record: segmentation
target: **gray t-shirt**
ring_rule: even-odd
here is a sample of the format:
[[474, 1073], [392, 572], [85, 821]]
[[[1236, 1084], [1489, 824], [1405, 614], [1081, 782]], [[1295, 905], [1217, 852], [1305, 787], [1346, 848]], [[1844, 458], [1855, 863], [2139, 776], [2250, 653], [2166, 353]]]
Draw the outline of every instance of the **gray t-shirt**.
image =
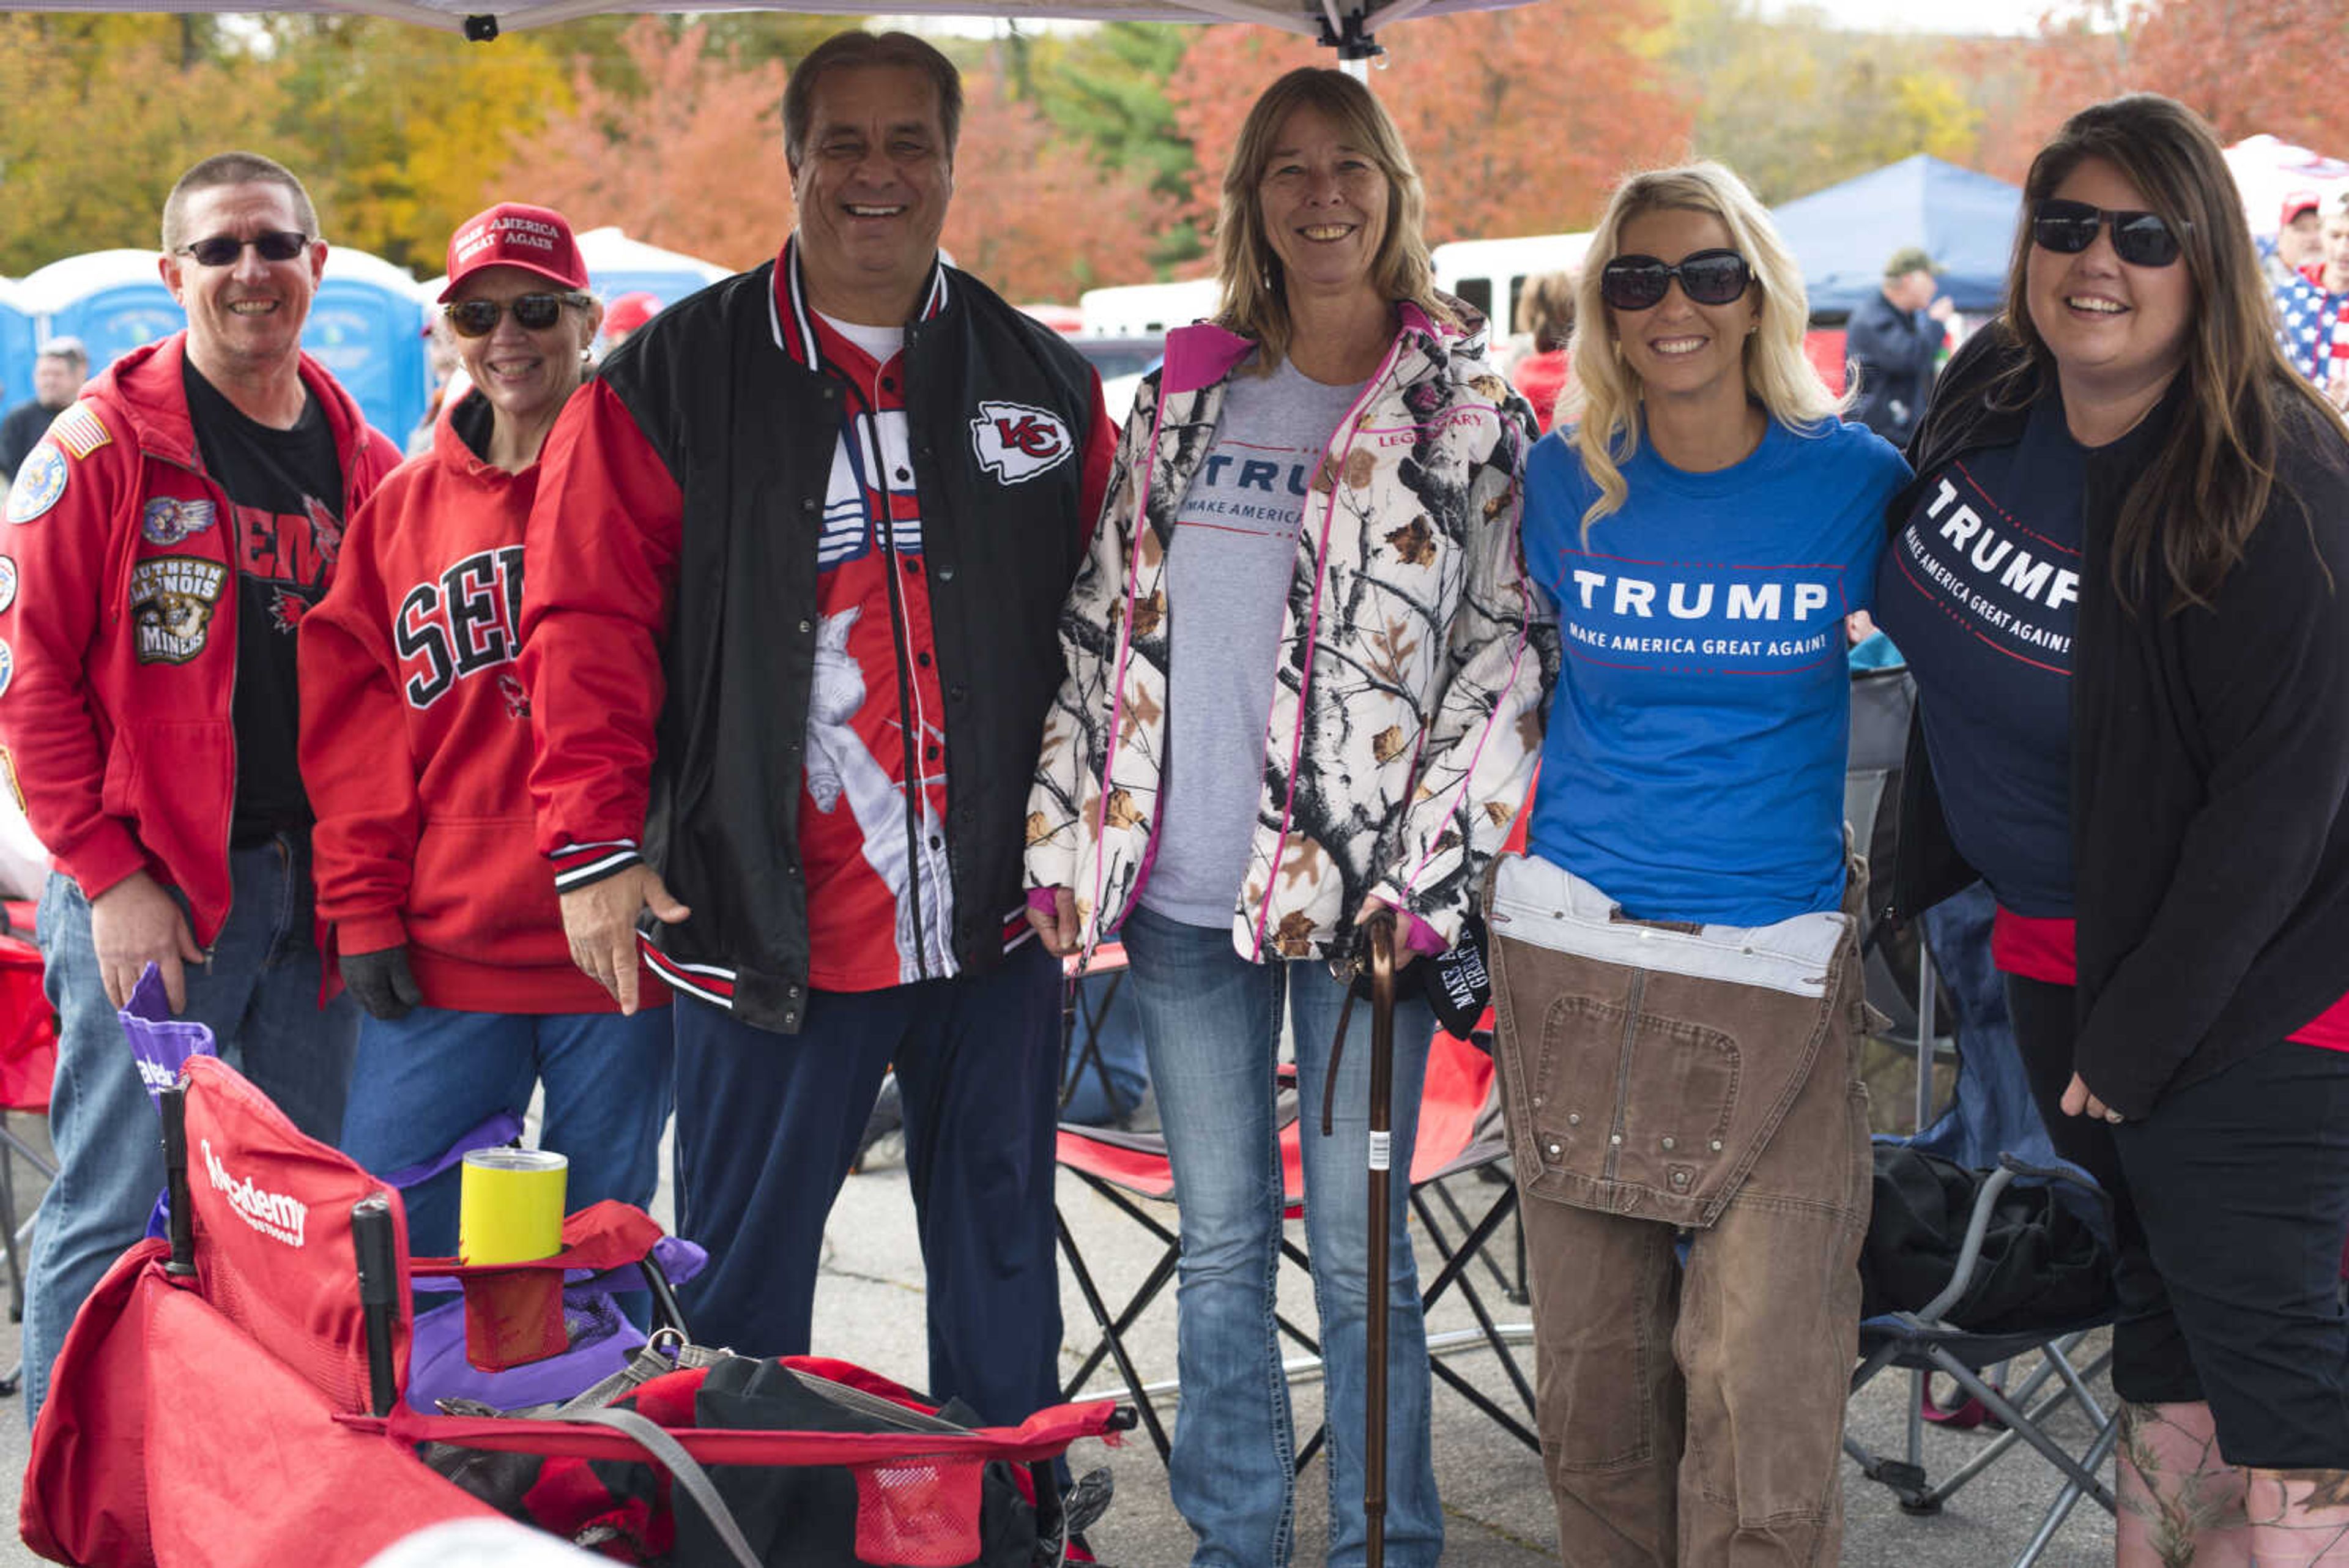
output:
[[1140, 903], [1168, 919], [1215, 929], [1232, 921], [1257, 819], [1285, 607], [1297, 567], [1299, 535], [1314, 478], [1337, 429], [1362, 391], [1362, 384], [1332, 388], [1309, 379], [1285, 360], [1269, 377], [1239, 372], [1230, 383], [1215, 441], [1185, 493], [1167, 564], [1171, 647], [1164, 791], [1152, 868], [1141, 890]]

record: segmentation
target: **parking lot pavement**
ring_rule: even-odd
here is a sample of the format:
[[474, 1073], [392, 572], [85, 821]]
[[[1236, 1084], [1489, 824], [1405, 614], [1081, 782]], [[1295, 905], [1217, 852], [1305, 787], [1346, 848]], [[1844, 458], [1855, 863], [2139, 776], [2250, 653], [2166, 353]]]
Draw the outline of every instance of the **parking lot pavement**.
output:
[[[883, 1150], [885, 1164], [849, 1181], [832, 1218], [815, 1318], [816, 1347], [918, 1387], [925, 1380], [924, 1289], [904, 1172]], [[1446, 1564], [1468, 1568], [1534, 1568], [1557, 1562], [1554, 1527], [1539, 1459], [1449, 1389], [1438, 1386], [1433, 1406], [1438, 1477], [1447, 1517]], [[1932, 1519], [1904, 1516], [1889, 1494], [1845, 1464], [1847, 1521], [1842, 1563], [1869, 1568], [1992, 1568], [2013, 1561], [2058, 1488], [2051, 1469], [2027, 1452], [2013, 1453]], [[1080, 1472], [1105, 1463], [1116, 1477], [1117, 1499], [1092, 1538], [1102, 1561], [1126, 1568], [1183, 1568], [1191, 1538], [1169, 1502], [1163, 1468], [1146, 1438], [1136, 1432], [1116, 1449], [1082, 1442], [1069, 1456]], [[1120, 1300], [1156, 1261], [1158, 1243], [1065, 1174], [1059, 1188], [1062, 1212], [1107, 1294]], [[2111, 1521], [2090, 1504], [2076, 1511], [2042, 1562], [2049, 1568], [2105, 1568], [2113, 1556]], [[1128, 1341], [1144, 1381], [1172, 1379], [1175, 1366], [1173, 1289], [1135, 1324]], [[1882, 1448], [1899, 1444], [1906, 1380], [1886, 1378], [1854, 1402], [1853, 1430]], [[1327, 1471], [1317, 1462], [1299, 1479], [1297, 1563], [1319, 1563], [1326, 1541]], [[0, 1472], [6, 1476], [5, 1516], [11, 1520], [28, 1442], [15, 1400], [0, 1401]], [[1092, 1339], [1092, 1322], [1076, 1285], [1063, 1270], [1064, 1372], [1072, 1372]], [[1928, 1462], [1938, 1475], [1988, 1440], [1982, 1434], [1936, 1431], [1929, 1434]], [[1460, 1353], [1446, 1359], [1468, 1379], [1508, 1403], [1507, 1384], [1490, 1355]], [[1283, 1313], [1310, 1325], [1310, 1287], [1292, 1270], [1280, 1287]], [[1307, 1376], [1294, 1386], [1298, 1427], [1309, 1431], [1319, 1419], [1319, 1386]], [[1469, 1312], [1454, 1303], [1431, 1317], [1432, 1334], [1474, 1327]], [[1504, 1324], [1523, 1324], [1525, 1310], [1504, 1300], [1486, 1275], [1486, 1299]], [[1479, 1210], [1495, 1190], [1459, 1178], [1463, 1205]], [[0, 1315], [0, 1365], [15, 1359], [17, 1328]], [[0, 1544], [0, 1568], [37, 1561], [12, 1540]], [[2055, 1429], [2077, 1445], [2086, 1428], [2068, 1417]], [[1097, 1376], [1092, 1390], [1110, 1392], [1110, 1379]], [[1433, 1270], [1423, 1248], [1423, 1276]]]

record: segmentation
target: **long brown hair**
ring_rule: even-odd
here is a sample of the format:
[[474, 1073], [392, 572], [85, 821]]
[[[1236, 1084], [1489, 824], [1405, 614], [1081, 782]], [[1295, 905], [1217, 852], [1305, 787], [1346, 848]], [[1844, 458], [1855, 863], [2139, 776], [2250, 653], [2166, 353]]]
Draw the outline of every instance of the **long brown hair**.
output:
[[2271, 501], [2282, 429], [2299, 412], [2314, 411], [2319, 429], [2341, 432], [2340, 419], [2286, 360], [2275, 339], [2271, 296], [2257, 259], [2238, 192], [2211, 130], [2191, 109], [2164, 96], [2137, 92], [2075, 113], [2033, 161], [2023, 191], [2024, 215], [2013, 251], [2007, 289], [2007, 323], [2031, 356], [1992, 397], [2009, 407], [2023, 400], [2040, 374], [2054, 374], [2054, 358], [2031, 317], [2025, 279], [2033, 240], [2029, 213], [2086, 159], [2099, 158], [2119, 171], [2178, 236], [2194, 294], [2186, 358], [2178, 372], [2191, 389], [2167, 439], [2130, 485], [2122, 504], [2112, 548], [2113, 585], [2126, 605], [2141, 597], [2155, 550], [2174, 589], [2167, 612], [2209, 603]]
[[1413, 301], [1435, 322], [1457, 325], [1454, 313], [1439, 300], [1433, 284], [1433, 267], [1423, 234], [1424, 199], [1421, 180], [1391, 116], [1363, 85], [1336, 68], [1305, 67], [1290, 70], [1267, 88], [1249, 110], [1224, 174], [1216, 239], [1220, 325], [1259, 341], [1259, 369], [1270, 369], [1287, 355], [1291, 330], [1280, 262], [1264, 226], [1259, 189], [1283, 125], [1296, 109], [1313, 108], [1340, 127], [1349, 142], [1378, 166], [1388, 185], [1386, 228], [1371, 262], [1371, 283], [1387, 301]]

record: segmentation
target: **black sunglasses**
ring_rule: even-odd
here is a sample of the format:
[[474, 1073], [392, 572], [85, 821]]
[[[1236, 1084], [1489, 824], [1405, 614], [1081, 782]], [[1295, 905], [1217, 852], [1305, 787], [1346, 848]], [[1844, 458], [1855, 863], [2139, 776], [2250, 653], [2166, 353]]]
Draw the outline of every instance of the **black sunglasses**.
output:
[[445, 315], [452, 329], [462, 337], [476, 338], [494, 332], [503, 314], [510, 308], [518, 325], [528, 331], [545, 331], [558, 324], [564, 306], [585, 307], [587, 296], [575, 293], [529, 293], [504, 303], [482, 297], [454, 302], [446, 307]]
[[253, 247], [266, 263], [285, 263], [298, 257], [310, 243], [309, 236], [295, 231], [268, 231], [248, 239], [218, 234], [180, 247], [178, 251], [207, 267], [222, 267], [235, 265], [245, 246]]
[[1636, 254], [1618, 256], [1605, 264], [1600, 277], [1600, 295], [1604, 304], [1617, 310], [1640, 311], [1653, 307], [1664, 300], [1671, 281], [1677, 277], [1687, 298], [1699, 306], [1723, 306], [1742, 298], [1751, 285], [1754, 274], [1746, 259], [1733, 250], [1714, 248], [1693, 252], [1676, 264], [1668, 264], [1654, 256]]
[[2124, 263], [2143, 267], [2162, 267], [2174, 264], [2182, 253], [2178, 231], [2190, 226], [2181, 223], [2175, 228], [2163, 217], [2151, 212], [2104, 210], [2075, 201], [2049, 199], [2038, 202], [2032, 214], [2033, 238], [2037, 246], [2056, 254], [2072, 254], [2085, 251], [2094, 244], [2100, 228], [2109, 223], [2114, 252]]

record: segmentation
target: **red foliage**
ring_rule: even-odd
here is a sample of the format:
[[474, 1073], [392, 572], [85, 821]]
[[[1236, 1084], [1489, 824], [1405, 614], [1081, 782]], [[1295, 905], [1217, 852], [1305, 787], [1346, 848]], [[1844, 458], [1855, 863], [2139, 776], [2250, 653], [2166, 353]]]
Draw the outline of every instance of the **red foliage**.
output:
[[1172, 204], [1151, 192], [1142, 171], [1103, 171], [1073, 141], [1058, 136], [1031, 104], [1009, 98], [995, 72], [965, 75], [966, 104], [957, 156], [956, 186], [942, 240], [957, 265], [1012, 300], [1072, 300], [1083, 288], [1149, 280], [1151, 245], [1170, 218]]
[[2349, 145], [2349, 95], [2342, 91], [2339, 55], [2344, 35], [2339, 0], [2085, 0], [2048, 15], [2042, 39], [2028, 48], [2029, 78], [2021, 105], [1984, 132], [1981, 156], [1985, 169], [2019, 181], [2036, 150], [2071, 111], [2132, 89], [2161, 92], [2188, 104], [2209, 120], [2223, 143], [2264, 131], [2292, 142], [2336, 152]]
[[576, 109], [554, 118], [515, 155], [504, 183], [564, 213], [580, 230], [616, 223], [634, 238], [740, 269], [775, 254], [792, 223], [792, 205], [781, 142], [781, 105], [786, 73], [779, 61], [742, 62], [737, 53], [706, 54], [702, 25], [670, 33], [658, 19], [647, 17], [628, 27], [622, 43], [647, 88], [642, 97], [624, 97], [597, 84], [583, 58], [575, 72]]
[[[1381, 36], [1390, 53], [1369, 84], [1395, 119], [1426, 187], [1428, 242], [1574, 230], [1588, 226], [1623, 171], [1685, 158], [1692, 119], [1652, 61], [1631, 46], [1635, 36], [1659, 23], [1651, 0], [1548, 0], [1537, 6], [1413, 20]], [[1330, 54], [1306, 39], [1261, 28], [1210, 27], [1191, 47], [1169, 88], [1180, 128], [1197, 151], [1192, 212], [1212, 223], [1224, 170], [1249, 105], [1278, 74], [1295, 65], [1329, 64]]]

